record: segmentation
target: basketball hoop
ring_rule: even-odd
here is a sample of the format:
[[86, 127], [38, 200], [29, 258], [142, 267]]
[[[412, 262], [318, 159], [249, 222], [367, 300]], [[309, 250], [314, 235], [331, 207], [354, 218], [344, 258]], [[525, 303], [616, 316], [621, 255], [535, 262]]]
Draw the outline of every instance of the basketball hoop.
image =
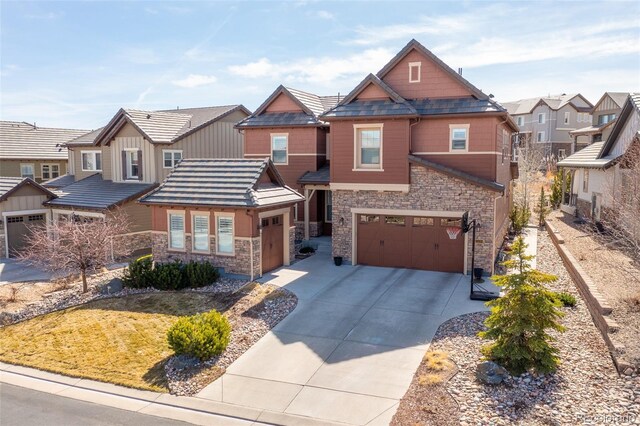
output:
[[447, 226], [446, 231], [450, 239], [453, 240], [457, 239], [457, 237], [460, 233], [462, 229], [459, 227], [448, 227]]

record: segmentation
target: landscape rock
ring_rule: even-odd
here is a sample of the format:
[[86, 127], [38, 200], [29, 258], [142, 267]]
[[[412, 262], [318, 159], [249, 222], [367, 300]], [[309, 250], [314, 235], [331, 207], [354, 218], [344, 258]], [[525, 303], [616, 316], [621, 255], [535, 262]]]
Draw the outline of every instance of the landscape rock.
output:
[[505, 368], [492, 361], [487, 361], [478, 365], [476, 369], [476, 378], [481, 382], [485, 384], [493, 385], [497, 385], [501, 383], [506, 380], [509, 376], [509, 374]]

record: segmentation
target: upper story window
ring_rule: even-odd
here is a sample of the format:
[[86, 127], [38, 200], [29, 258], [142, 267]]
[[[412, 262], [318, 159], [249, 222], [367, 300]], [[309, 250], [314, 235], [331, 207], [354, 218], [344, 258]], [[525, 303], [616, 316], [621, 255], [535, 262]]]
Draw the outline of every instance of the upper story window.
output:
[[523, 126], [524, 124], [524, 116], [518, 116], [517, 119], [517, 125], [519, 126]]
[[564, 124], [569, 124], [570, 120], [570, 112], [565, 112], [564, 115]]
[[539, 113], [538, 116], [538, 123], [543, 124], [545, 123], [545, 113]]
[[370, 125], [354, 125], [355, 135], [355, 169], [378, 170], [382, 170], [382, 134], [383, 124], [372, 124]]
[[169, 241], [169, 248], [176, 250], [185, 250], [185, 222], [184, 220], [185, 216], [184, 212], [170, 212], [168, 215]]
[[410, 62], [409, 65], [409, 82], [412, 83], [417, 83], [421, 81], [421, 62]]
[[56, 178], [60, 176], [60, 168], [59, 164], [42, 164], [41, 166], [42, 178], [43, 180]]
[[20, 169], [21, 177], [35, 179], [35, 171], [34, 164], [29, 164], [21, 163], [20, 165]]
[[125, 179], [134, 180], [140, 180], [140, 162], [141, 152], [137, 149], [126, 149], [124, 152], [124, 159], [125, 171], [124, 175]]
[[545, 142], [545, 133], [544, 131], [541, 131], [537, 132], [537, 137], [536, 141], [539, 142]]
[[612, 121], [616, 118], [616, 115], [614, 114], [607, 114], [603, 115], [600, 115], [598, 118], [598, 125], [602, 125], [608, 123]]
[[81, 151], [82, 167], [82, 171], [102, 171], [102, 164], [101, 159], [102, 155], [101, 151]]
[[566, 158], [566, 150], [564, 149], [559, 149], [558, 152], [558, 159], [561, 160], [565, 158]]
[[278, 164], [288, 164], [288, 134], [271, 134], [271, 156], [273, 163]]
[[453, 125], [450, 125], [450, 151], [468, 151], [469, 128], [469, 124], [457, 124]]
[[182, 150], [163, 150], [163, 168], [170, 169], [175, 167], [182, 159]]

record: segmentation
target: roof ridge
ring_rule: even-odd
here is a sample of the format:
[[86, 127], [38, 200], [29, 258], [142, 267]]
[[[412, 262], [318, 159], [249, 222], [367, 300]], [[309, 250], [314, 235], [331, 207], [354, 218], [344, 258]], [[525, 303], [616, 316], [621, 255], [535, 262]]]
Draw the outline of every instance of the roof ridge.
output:
[[156, 110], [153, 112], [169, 112], [186, 110], [199, 109], [223, 108], [228, 107], [228, 108], [241, 106], [243, 104], [229, 104], [227, 105], [215, 105], [211, 106], [193, 107], [180, 108], [176, 109], [164, 110]]

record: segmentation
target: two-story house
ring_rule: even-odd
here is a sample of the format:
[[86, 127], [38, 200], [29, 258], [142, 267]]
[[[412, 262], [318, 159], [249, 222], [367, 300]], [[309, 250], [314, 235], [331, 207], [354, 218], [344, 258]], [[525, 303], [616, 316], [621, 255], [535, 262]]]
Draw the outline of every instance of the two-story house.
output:
[[245, 135], [245, 159], [270, 158], [287, 185], [302, 193], [305, 184], [305, 201], [296, 204], [293, 215], [297, 231], [295, 237], [299, 240], [322, 235], [331, 235], [331, 194], [329, 190], [329, 165], [331, 153], [328, 149], [329, 133], [329, 124], [317, 118], [324, 112], [335, 106], [338, 100], [338, 96], [321, 96], [295, 89], [279, 86], [254, 113], [236, 125]]
[[471, 234], [460, 231], [464, 215], [478, 223], [475, 245], [475, 266], [492, 272], [495, 258], [509, 225], [508, 216], [512, 175], [510, 156], [511, 136], [519, 130], [506, 110], [448, 66], [418, 42], [413, 39], [386, 65], [375, 75], [370, 74], [339, 103], [319, 118], [330, 123], [330, 188], [332, 195], [332, 253], [353, 264], [411, 268], [465, 273], [470, 269], [472, 245]]
[[87, 130], [52, 128], [42, 127], [25, 122], [5, 121], [0, 121], [0, 176], [29, 178], [38, 182], [42, 182], [58, 177], [67, 173], [67, 151], [64, 144], [86, 133]]
[[606, 141], [612, 131], [613, 125], [620, 113], [629, 93], [625, 92], [605, 92], [599, 100], [590, 111], [593, 119], [589, 126], [585, 126], [570, 132], [574, 143], [574, 153], [593, 143], [597, 142]]
[[149, 208], [137, 203], [137, 199], [157, 186], [183, 158], [240, 158], [244, 155], [242, 135], [234, 128], [234, 124], [249, 115], [249, 111], [241, 105], [183, 109], [165, 111], [147, 111], [120, 109], [106, 126], [73, 140], [66, 145], [69, 153], [69, 174], [47, 183], [47, 187], [56, 191], [57, 197], [44, 203], [51, 211], [52, 220], [71, 216], [88, 217], [103, 217], [116, 208], [122, 209], [131, 221], [131, 232], [128, 236], [134, 248], [151, 248], [151, 213]]
[[573, 153], [573, 142], [570, 132], [591, 123], [591, 110], [593, 106], [582, 94], [564, 94], [558, 95], [524, 99], [502, 103], [513, 118], [520, 129], [520, 138], [524, 135], [540, 145], [544, 149], [547, 156], [561, 159]]

